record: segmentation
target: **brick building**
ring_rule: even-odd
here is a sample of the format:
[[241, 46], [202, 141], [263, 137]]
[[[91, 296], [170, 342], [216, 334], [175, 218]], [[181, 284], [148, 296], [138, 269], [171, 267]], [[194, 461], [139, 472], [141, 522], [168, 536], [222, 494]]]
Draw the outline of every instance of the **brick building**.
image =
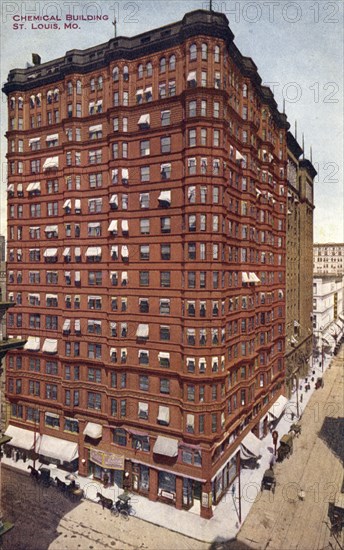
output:
[[71, 50], [63, 57], [31, 68], [11, 70], [3, 91], [8, 95], [8, 290], [21, 308], [8, 315], [9, 333], [28, 336], [25, 352], [11, 353], [8, 359], [7, 397], [11, 406], [12, 445], [48, 458], [87, 475], [121, 484], [123, 471], [128, 471], [132, 490], [186, 509], [198, 498], [202, 517], [212, 517], [212, 503], [217, 503], [237, 474], [239, 444], [267, 432], [273, 405], [283, 392], [284, 376], [287, 144], [288, 119], [279, 112], [271, 90], [263, 86], [254, 62], [237, 51], [226, 16], [201, 10], [186, 14], [182, 21], [130, 38], [120, 37], [84, 51]]
[[312, 354], [313, 342], [312, 317], [313, 303], [313, 225], [314, 197], [313, 188], [316, 171], [312, 163], [304, 157], [303, 150], [293, 135], [288, 131], [287, 138], [287, 153], [288, 157], [287, 178], [287, 198], [288, 202], [287, 219], [287, 244], [286, 279], [286, 386], [288, 396], [299, 377], [306, 376], [310, 365], [309, 361]]

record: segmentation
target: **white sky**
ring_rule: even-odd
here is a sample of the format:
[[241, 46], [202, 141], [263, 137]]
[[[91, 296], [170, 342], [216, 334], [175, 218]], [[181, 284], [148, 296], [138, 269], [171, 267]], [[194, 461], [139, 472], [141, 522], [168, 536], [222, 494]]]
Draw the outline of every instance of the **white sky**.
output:
[[[339, 0], [300, 0], [296, 1], [282, 0], [213, 0], [213, 9], [226, 14], [235, 37], [235, 43], [243, 55], [252, 57], [257, 66], [264, 84], [269, 84], [273, 89], [279, 108], [283, 110], [283, 96], [286, 101], [286, 112], [293, 131], [296, 118], [298, 122], [298, 142], [302, 141], [301, 134], [305, 133], [305, 150], [308, 158], [311, 144], [313, 148], [313, 162], [318, 172], [315, 187], [315, 199], [314, 240], [321, 242], [344, 242], [343, 153], [343, 74], [344, 47], [343, 26], [343, 3]], [[118, 35], [131, 36], [181, 19], [186, 12], [210, 6], [206, 0], [136, 0], [132, 1], [50, 0], [44, 2], [34, 1], [1, 1], [1, 56], [0, 61], [1, 83], [5, 83], [10, 68], [24, 68], [34, 52], [39, 54], [44, 62], [63, 56], [69, 49], [83, 49], [106, 41], [113, 37], [114, 30], [111, 23], [116, 13]], [[1, 148], [0, 233], [6, 234], [6, 142], [4, 135], [7, 129], [6, 97], [1, 93]], [[59, 30], [31, 28], [32, 22], [24, 22], [24, 28], [13, 30], [14, 16], [21, 15], [47, 15], [59, 15], [62, 19]], [[108, 16], [108, 20], [97, 22], [77, 21], [78, 29], [70, 30], [63, 28], [68, 13], [76, 15], [97, 15]]]

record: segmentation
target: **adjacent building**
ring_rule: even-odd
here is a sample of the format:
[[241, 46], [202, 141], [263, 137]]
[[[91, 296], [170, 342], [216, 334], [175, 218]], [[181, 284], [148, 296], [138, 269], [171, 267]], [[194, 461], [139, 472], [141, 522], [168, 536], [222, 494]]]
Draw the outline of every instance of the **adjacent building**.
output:
[[313, 300], [312, 284], [313, 278], [313, 260], [312, 256], [313, 242], [314, 180], [317, 173], [312, 163], [304, 157], [304, 152], [291, 132], [287, 133], [287, 152], [288, 156], [287, 179], [287, 252], [286, 275], [286, 383], [288, 397], [299, 377], [307, 375], [313, 348], [313, 337], [312, 322]]
[[[212, 503], [217, 503], [237, 474], [239, 444], [267, 432], [274, 405], [284, 391], [285, 370], [287, 213], [289, 207], [287, 171], [287, 118], [279, 112], [271, 90], [263, 85], [254, 62], [237, 51], [225, 15], [201, 10], [186, 14], [182, 21], [131, 38], [120, 37], [86, 50], [70, 50], [64, 57], [26, 69], [13, 69], [3, 89], [8, 98], [8, 289], [10, 299], [21, 306], [8, 314], [9, 333], [28, 337], [25, 350], [11, 353], [8, 358], [7, 398], [11, 408], [9, 432], [15, 437], [12, 445], [84, 474], [119, 484], [126, 470], [132, 490], [178, 507], [190, 508], [197, 498], [203, 518], [212, 516]], [[308, 244], [311, 234], [313, 168], [308, 161], [298, 161], [298, 146], [292, 143], [298, 176], [292, 191], [301, 203], [297, 213], [299, 237], [302, 222], [308, 224], [298, 259], [302, 273], [308, 273]], [[299, 279], [300, 292], [289, 314], [297, 341], [308, 339], [309, 313], [301, 311], [302, 299], [308, 304], [309, 294]]]
[[313, 319], [314, 341], [314, 355], [317, 357], [322, 356], [322, 362], [324, 359], [324, 353], [330, 353], [334, 351], [337, 345], [342, 339], [344, 331], [344, 277], [331, 275], [314, 275], [313, 284]]
[[314, 246], [314, 274], [344, 275], [344, 244], [340, 243], [316, 243]]

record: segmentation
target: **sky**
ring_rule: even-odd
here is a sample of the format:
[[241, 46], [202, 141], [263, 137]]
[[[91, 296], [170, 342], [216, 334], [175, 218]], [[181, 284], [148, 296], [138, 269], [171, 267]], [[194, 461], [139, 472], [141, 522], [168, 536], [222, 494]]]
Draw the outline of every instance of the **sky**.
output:
[[[281, 112], [285, 101], [285, 109], [293, 132], [297, 120], [297, 137], [300, 144], [304, 133], [306, 157], [310, 158], [310, 147], [312, 146], [313, 163], [318, 172], [315, 182], [314, 242], [344, 242], [343, 143], [343, 68], [344, 64], [343, 5], [342, 0], [294, 0], [213, 0], [213, 9], [226, 15], [235, 38], [235, 43], [243, 55], [253, 58], [264, 84], [271, 87]], [[33, 52], [40, 55], [43, 63], [62, 56], [70, 49], [84, 49], [110, 40], [114, 35], [113, 21], [116, 16], [118, 36], [132, 36], [180, 20], [187, 11], [209, 8], [209, 0], [136, 0], [132, 1], [84, 0], [11, 1], [4, 0], [0, 3], [1, 15], [1, 52], [0, 63], [1, 85], [5, 83], [10, 68], [25, 68]], [[6, 234], [6, 150], [7, 110], [6, 96], [1, 93], [0, 142], [1, 170], [0, 193], [0, 234]], [[55, 15], [63, 21], [57, 22], [59, 29], [44, 28], [47, 22], [20, 21], [21, 16]], [[96, 15], [102, 17], [102, 21], [73, 21], [74, 29], [64, 29], [68, 14], [91, 19]]]

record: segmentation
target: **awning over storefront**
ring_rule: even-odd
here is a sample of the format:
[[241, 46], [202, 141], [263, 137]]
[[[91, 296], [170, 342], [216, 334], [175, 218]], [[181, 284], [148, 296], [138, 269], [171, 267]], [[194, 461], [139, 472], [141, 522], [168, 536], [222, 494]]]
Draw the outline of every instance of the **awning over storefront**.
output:
[[90, 422], [88, 422], [85, 427], [83, 431], [83, 435], [87, 436], [94, 439], [100, 439], [102, 436], [102, 425]]
[[282, 414], [285, 408], [288, 403], [288, 399], [285, 397], [281, 395], [275, 402], [271, 407], [268, 412], [270, 416], [274, 419], [278, 419]]
[[153, 449], [153, 453], [162, 455], [170, 457], [176, 457], [178, 454], [178, 440], [162, 436], [158, 436]]
[[251, 432], [249, 432], [242, 441], [240, 451], [240, 456], [243, 460], [254, 457], [257, 458], [261, 455], [260, 448], [261, 450], [261, 441]]
[[120, 470], [124, 470], [124, 456], [108, 453], [95, 449], [90, 449], [90, 461], [102, 467], [107, 469]]
[[[10, 445], [22, 449], [29, 450], [33, 449], [35, 441], [35, 432], [21, 428], [15, 426], [9, 425], [6, 430], [4, 435], [10, 437], [11, 437]], [[38, 444], [40, 436], [36, 433], [36, 445]]]
[[46, 435], [42, 435], [41, 438], [40, 443], [37, 449], [38, 454], [54, 459], [56, 459], [60, 461], [69, 463], [78, 458], [78, 444], [73, 442], [58, 438]]

